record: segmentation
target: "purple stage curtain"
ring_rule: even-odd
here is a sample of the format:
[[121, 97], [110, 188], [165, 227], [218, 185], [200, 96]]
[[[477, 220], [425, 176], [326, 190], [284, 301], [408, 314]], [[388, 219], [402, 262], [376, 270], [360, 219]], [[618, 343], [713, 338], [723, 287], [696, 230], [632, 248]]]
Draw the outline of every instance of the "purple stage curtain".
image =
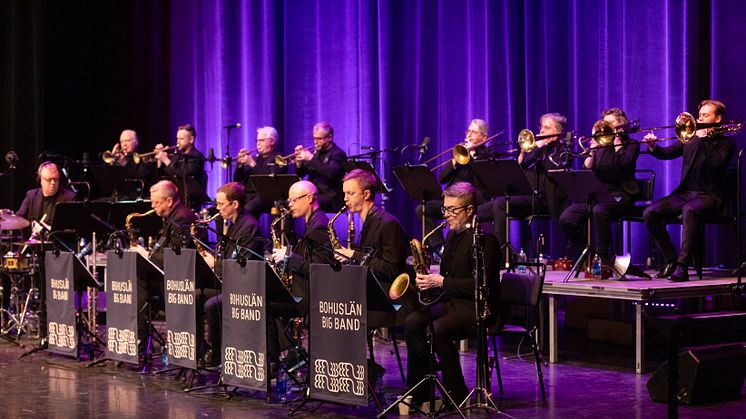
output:
[[[696, 115], [698, 101], [712, 96], [726, 102], [729, 117], [741, 117], [745, 114], [744, 79], [740, 74], [746, 54], [737, 44], [746, 37], [743, 21], [746, 3], [735, 1], [498, 1], [480, 0], [408, 1], [301, 0], [275, 1], [185, 0], [170, 4], [170, 126], [191, 122], [198, 130], [197, 148], [222, 155], [227, 145], [223, 125], [240, 122], [244, 127], [233, 131], [229, 150], [234, 156], [240, 147], [253, 148], [256, 127], [274, 125], [280, 133], [280, 148], [287, 153], [294, 146], [312, 144], [311, 128], [316, 121], [327, 120], [334, 126], [336, 142], [350, 154], [361, 153], [361, 145], [384, 149], [420, 142], [427, 135], [433, 140], [429, 155], [460, 142], [471, 118], [486, 118], [493, 132], [506, 131], [495, 142], [514, 141], [519, 130], [527, 127], [537, 131], [539, 115], [554, 111], [567, 115], [569, 128], [585, 135], [606, 107], [622, 107], [631, 119], [640, 119], [642, 127], [672, 124], [677, 114], [686, 110]], [[680, 160], [664, 162], [642, 155], [637, 168], [653, 168], [657, 173], [656, 198], [671, 192], [680, 179]], [[397, 188], [386, 205], [403, 221], [411, 235], [418, 231], [413, 207], [390, 172], [382, 172], [389, 185]], [[217, 164], [210, 172], [209, 191], [213, 193], [226, 177]], [[414, 152], [404, 156], [388, 154], [389, 167], [417, 158]], [[643, 226], [636, 226], [633, 234], [645, 249], [648, 238]], [[554, 241], [555, 257], [565, 245]]]

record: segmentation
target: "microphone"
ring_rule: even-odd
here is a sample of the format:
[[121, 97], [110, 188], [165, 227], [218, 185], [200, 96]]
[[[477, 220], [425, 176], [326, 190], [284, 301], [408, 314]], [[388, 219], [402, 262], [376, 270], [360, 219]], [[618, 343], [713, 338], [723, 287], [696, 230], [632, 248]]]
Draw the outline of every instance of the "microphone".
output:
[[224, 129], [236, 129], [241, 127], [242, 126], [241, 123], [238, 122], [233, 124], [223, 126]]
[[14, 151], [10, 151], [6, 153], [5, 159], [6, 161], [9, 165], [12, 170], [16, 167], [16, 164], [19, 160], [18, 156]]
[[430, 137], [425, 137], [422, 142], [419, 146], [419, 151], [418, 162], [421, 161], [424, 155], [427, 151], [428, 149], [428, 145], [430, 141]]
[[207, 160], [210, 163], [211, 167], [211, 171], [213, 168], [214, 163], [217, 159], [214, 153], [214, 149], [211, 147], [209, 150]]

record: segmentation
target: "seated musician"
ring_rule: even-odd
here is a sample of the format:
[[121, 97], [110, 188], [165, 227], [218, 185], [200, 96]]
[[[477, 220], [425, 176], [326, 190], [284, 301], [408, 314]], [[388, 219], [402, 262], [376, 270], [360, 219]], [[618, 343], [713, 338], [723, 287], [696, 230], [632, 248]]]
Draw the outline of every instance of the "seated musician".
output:
[[[221, 186], [216, 193], [216, 206], [224, 222], [228, 223], [227, 231], [220, 239], [217, 246], [214, 259], [207, 257], [208, 265], [212, 259], [215, 273], [220, 277], [222, 273], [222, 259], [234, 259], [238, 256], [239, 246], [250, 249], [259, 255], [263, 253], [263, 244], [258, 235], [258, 225], [256, 220], [245, 208], [246, 193], [243, 185], [237, 182], [230, 182]], [[208, 299], [204, 306], [204, 310], [208, 331], [208, 342], [211, 349], [205, 352], [204, 359], [205, 367], [218, 366], [221, 361], [221, 337], [222, 293]], [[247, 259], [257, 259], [257, 257], [249, 252], [241, 252], [241, 255]], [[268, 348], [269, 355], [278, 356], [279, 350]]]
[[[559, 135], [564, 133], [567, 119], [558, 113], [548, 113], [540, 116], [540, 127], [539, 136], [556, 135], [554, 136], [536, 140], [534, 149], [527, 151], [522, 149], [517, 159], [518, 164], [523, 168], [528, 179], [535, 191], [534, 196], [510, 196], [510, 217], [522, 218], [538, 214], [547, 214], [554, 220], [558, 220], [561, 212], [567, 207], [567, 195], [547, 173], [548, 170], [564, 168], [563, 159], [560, 155], [568, 148]], [[506, 200], [504, 196], [499, 196], [492, 200], [495, 226], [495, 235], [501, 247], [506, 243]]]
[[278, 140], [278, 134], [276, 129], [270, 126], [266, 126], [257, 129], [256, 147], [257, 157], [252, 156], [245, 148], [240, 149], [237, 161], [237, 166], [234, 173], [234, 180], [244, 185], [247, 190], [246, 208], [252, 216], [258, 219], [260, 214], [269, 212], [273, 204], [272, 202], [263, 202], [258, 195], [250, 186], [250, 175], [286, 174], [288, 170], [287, 166], [281, 166], [275, 165], [275, 159], [279, 154], [276, 150], [276, 144]]
[[[613, 203], [595, 203], [590, 214], [595, 237], [596, 252], [599, 256], [604, 266], [612, 266], [614, 258], [611, 249], [611, 220], [620, 215], [634, 204], [635, 197], [640, 191], [635, 176], [636, 165], [639, 154], [639, 142], [632, 139], [623, 131], [614, 136], [613, 145], [600, 148], [594, 137], [590, 144], [588, 156], [584, 160], [584, 168], [592, 170], [615, 199]], [[565, 209], [560, 216], [560, 225], [576, 249], [582, 249], [587, 244], [584, 233], [588, 214], [588, 202], [575, 202]], [[611, 108], [602, 112], [603, 120], [595, 122], [592, 132], [596, 133], [604, 121], [616, 128], [630, 123], [623, 109]]]
[[206, 199], [207, 176], [204, 169], [205, 161], [204, 155], [194, 147], [194, 143], [197, 135], [196, 130], [192, 125], [188, 124], [177, 127], [177, 137], [176, 152], [169, 152], [163, 151], [165, 147], [161, 143], [155, 146], [157, 166], [162, 176], [167, 176], [180, 184], [185, 193], [190, 184], [189, 179], [195, 179], [194, 189], [189, 189], [187, 198], [192, 209], [198, 209]]
[[[61, 177], [60, 172], [56, 164], [47, 160], [39, 165], [37, 172], [37, 177], [41, 187], [27, 191], [26, 195], [16, 215], [24, 218], [30, 221], [43, 222], [51, 227], [55, 212], [56, 204], [60, 202], [68, 202], [74, 200], [74, 193], [67, 189], [61, 187]], [[35, 228], [34, 233], [38, 232], [39, 228]]]
[[341, 179], [344, 174], [344, 164], [347, 160], [347, 155], [339, 146], [334, 143], [334, 130], [329, 122], [323, 121], [314, 125], [313, 134], [315, 153], [311, 152], [300, 145], [295, 146], [295, 156], [296, 172], [301, 178], [307, 175], [307, 180], [313, 183], [318, 188], [318, 199], [320, 207], [327, 212], [335, 212], [342, 207], [343, 199]]
[[[479, 193], [478, 200], [479, 204], [477, 212], [481, 219], [488, 221], [492, 220], [492, 204], [489, 200], [482, 181], [478, 179], [472, 168], [472, 161], [489, 157], [489, 151], [486, 144], [488, 138], [489, 126], [487, 122], [481, 119], [473, 119], [467, 129], [464, 145], [471, 154], [471, 159], [466, 165], [462, 165], [452, 158], [450, 163], [446, 163], [439, 175], [439, 182], [447, 187], [458, 182], [467, 182], [477, 187]], [[443, 217], [440, 211], [442, 200], [432, 200], [425, 203], [425, 231], [430, 231], [435, 228]], [[444, 243], [442, 232], [437, 232], [428, 238], [428, 248], [435, 250], [441, 249]], [[423, 208], [420, 204], [416, 210], [419, 219], [421, 219]]]
[[288, 204], [293, 218], [302, 218], [305, 223], [305, 229], [297, 244], [288, 256], [286, 246], [273, 249], [272, 259], [277, 264], [288, 263], [285, 269], [289, 269], [293, 276], [292, 289], [293, 295], [303, 298], [301, 312], [307, 312], [309, 264], [314, 263], [328, 263], [332, 255], [327, 249], [332, 248], [327, 230], [329, 220], [325, 213], [320, 210], [317, 197], [317, 189], [313, 183], [306, 181], [299, 181], [291, 185], [288, 194]]
[[[677, 142], [669, 146], [658, 146], [655, 142], [656, 136], [651, 133], [645, 136], [650, 154], [656, 158], [666, 160], [683, 157], [680, 183], [671, 194], [653, 203], [644, 211], [643, 216], [648, 230], [655, 241], [663, 256], [665, 264], [657, 276], [679, 282], [688, 281], [688, 267], [692, 260], [693, 252], [698, 233], [707, 217], [727, 214], [728, 208], [723, 187], [727, 165], [735, 152], [735, 144], [731, 139], [710, 128], [698, 130], [694, 139], [688, 143]], [[699, 106], [698, 123], [721, 123], [725, 113], [725, 106], [722, 102], [710, 99], [702, 101]], [[676, 250], [666, 229], [666, 223], [681, 215], [683, 228], [680, 251], [677, 258]]]
[[163, 248], [172, 247], [176, 243], [183, 246], [182, 239], [183, 233], [188, 231], [189, 226], [196, 221], [197, 217], [183, 202], [180, 197], [178, 187], [170, 181], [163, 180], [158, 182], [150, 188], [150, 194], [151, 206], [159, 217], [163, 218], [164, 225], [159, 238], [151, 251], [150, 256], [151, 261], [162, 269], [164, 264], [163, 255]]
[[[139, 142], [136, 131], [129, 129], [124, 129], [120, 135], [119, 141], [113, 148], [111, 153], [114, 158], [113, 165], [121, 166], [125, 168], [125, 184], [119, 185], [112, 198], [115, 200], [133, 200], [141, 197], [142, 192], [149, 189], [155, 182], [157, 178], [157, 171], [156, 164], [151, 161], [145, 161], [135, 162], [134, 156], [137, 151]], [[132, 184], [132, 181], [140, 181], [142, 184]]]
[[[434, 350], [440, 361], [443, 383], [446, 389], [458, 405], [468, 394], [459, 359], [458, 349], [454, 341], [475, 335], [477, 330], [475, 313], [474, 286], [473, 230], [467, 226], [474, 216], [478, 191], [470, 183], [458, 182], [446, 188], [442, 205], [449, 228], [439, 272], [416, 275], [416, 285], [420, 292], [435, 292], [442, 291], [443, 295], [438, 302], [431, 306], [434, 329]], [[408, 315], [405, 322], [408, 363], [407, 384], [410, 389], [428, 373], [428, 349], [426, 335], [429, 325], [425, 307]], [[490, 280], [491, 300], [498, 298], [498, 283], [499, 261], [497, 243], [493, 235], [484, 235], [484, 263], [485, 273]], [[413, 395], [413, 403], [418, 404], [428, 400], [428, 386], [421, 386]], [[496, 314], [497, 308], [492, 305], [491, 312]], [[488, 325], [494, 320], [488, 319]]]

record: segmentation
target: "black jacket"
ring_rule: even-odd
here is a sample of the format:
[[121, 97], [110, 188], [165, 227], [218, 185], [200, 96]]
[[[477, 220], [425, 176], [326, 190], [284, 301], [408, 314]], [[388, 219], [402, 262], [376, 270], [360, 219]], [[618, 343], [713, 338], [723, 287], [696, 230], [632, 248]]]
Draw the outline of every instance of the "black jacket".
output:
[[550, 217], [555, 220], [558, 220], [561, 213], [568, 206], [568, 198], [566, 193], [548, 174], [549, 170], [566, 168], [568, 163], [563, 153], [569, 151], [566, 143], [560, 140], [556, 140], [542, 148], [536, 148], [529, 153], [525, 153], [521, 166], [525, 171], [526, 177], [533, 188], [538, 194], [537, 198], [545, 203]]
[[690, 174], [694, 172], [701, 173], [698, 181], [704, 187], [704, 191], [717, 202], [719, 215], [725, 215], [727, 210], [726, 193], [724, 189], [726, 169], [735, 151], [735, 145], [729, 137], [721, 136], [697, 138], [686, 144], [679, 142], [666, 147], [656, 147], [650, 151], [650, 154], [659, 159], [668, 160], [683, 156], [681, 172], [681, 180], [678, 186], [673, 190], [672, 194], [676, 194], [686, 192]]
[[185, 205], [183, 201], [179, 201], [179, 203], [174, 207], [169, 215], [163, 222], [163, 228], [161, 231], [161, 235], [151, 252], [150, 259], [158, 266], [163, 268], [163, 249], [173, 247], [176, 245], [183, 247], [194, 247], [193, 243], [185, 242], [184, 238], [189, 232], [189, 228], [197, 219], [196, 215]]
[[[263, 244], [259, 234], [258, 224], [255, 218], [245, 210], [241, 210], [236, 219], [236, 222], [229, 226], [226, 237], [219, 240], [216, 250], [215, 272], [219, 277], [222, 273], [222, 263], [223, 259], [235, 259], [238, 255], [236, 244], [250, 249], [259, 255], [263, 255]], [[246, 251], [241, 254], [247, 259], [259, 260], [259, 258]]]
[[342, 189], [342, 179], [345, 173], [344, 164], [347, 160], [347, 155], [341, 148], [332, 142], [332, 146], [329, 150], [316, 152], [314, 156], [310, 161], [304, 162], [296, 168], [296, 172], [301, 178], [307, 175], [307, 180], [315, 184], [318, 190], [319, 196], [325, 198], [321, 201], [331, 202], [331, 207], [322, 208], [326, 211], [333, 212], [337, 211], [343, 206], [344, 196]]
[[639, 142], [635, 141], [624, 135], [621, 136], [623, 146], [617, 151], [615, 146], [605, 147], [590, 151], [593, 155], [592, 165], [591, 169], [611, 193], [622, 197], [622, 202], [631, 203], [640, 191], [635, 175], [636, 165], [640, 150]]
[[241, 183], [247, 187], [247, 192], [252, 190], [250, 182], [250, 175], [284, 174], [288, 172], [288, 166], [278, 166], [274, 164], [276, 156], [280, 154], [277, 150], [273, 151], [265, 157], [260, 155], [255, 158], [256, 165], [252, 167], [248, 165], [238, 165], [235, 170], [234, 175], [234, 181]]
[[155, 162], [140, 162], [140, 164], [135, 164], [132, 155], [126, 155], [126, 164], [124, 165], [125, 179], [137, 179], [143, 182], [142, 191], [137, 191], [141, 186], [131, 182], [127, 182], [117, 187], [116, 196], [117, 200], [129, 200], [136, 199], [145, 195], [146, 197], [148, 189], [157, 181], [157, 168]]
[[194, 147], [189, 152], [184, 154], [180, 153], [168, 154], [171, 161], [170, 165], [161, 167], [162, 175], [168, 178], [178, 185], [181, 193], [187, 188], [183, 183], [184, 179], [194, 178], [200, 188], [192, 187], [189, 191], [189, 197], [190, 203], [193, 208], [197, 208], [204, 202], [208, 200], [206, 193], [207, 175], [204, 168], [205, 162], [205, 158], [203, 154]]
[[[43, 216], [43, 194], [41, 188], [36, 188], [28, 191], [19, 209], [15, 214], [30, 221], [39, 221]], [[73, 201], [75, 194], [71, 191], [60, 187], [57, 194], [53, 198], [54, 204], [47, 215], [45, 222], [51, 226], [55, 213], [55, 207], [57, 203]]]
[[[317, 209], [311, 215], [306, 225], [303, 236], [298, 241], [298, 245], [292, 249], [292, 253], [288, 259], [288, 268], [296, 275], [306, 278], [308, 273], [309, 264], [314, 263], [327, 263], [333, 259], [331, 254], [318, 246], [315, 246], [315, 242], [330, 249], [331, 245], [327, 229], [329, 220], [325, 213], [321, 209]], [[303, 240], [306, 238], [313, 242]]]
[[[374, 254], [368, 261], [367, 265], [379, 281], [388, 285], [400, 274], [404, 272], [406, 267], [406, 257], [408, 241], [407, 236], [402, 226], [396, 218], [382, 209], [374, 206], [368, 212], [360, 234], [359, 245], [373, 247]], [[365, 253], [357, 250], [352, 257], [359, 262], [364, 259]]]
[[481, 202], [489, 198], [485, 188], [484, 182], [476, 175], [472, 168], [473, 161], [488, 157], [489, 153], [488, 148], [484, 145], [474, 148], [472, 155], [472, 159], [467, 164], [463, 165], [458, 164], [454, 167], [450, 161], [445, 164], [439, 175], [439, 182], [447, 187], [458, 182], [467, 182], [473, 185], [480, 192], [479, 200]]

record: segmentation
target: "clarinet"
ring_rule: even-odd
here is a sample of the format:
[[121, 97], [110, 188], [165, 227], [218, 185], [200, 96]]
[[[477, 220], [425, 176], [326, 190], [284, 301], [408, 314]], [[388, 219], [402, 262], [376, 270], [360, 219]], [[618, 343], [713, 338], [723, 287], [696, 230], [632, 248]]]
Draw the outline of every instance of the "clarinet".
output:
[[478, 222], [478, 218], [475, 214], [472, 219], [473, 237], [473, 245], [472, 243], [474, 264], [472, 273], [474, 280], [478, 283], [475, 287], [475, 313], [477, 318], [484, 321], [490, 316], [490, 310], [488, 302], [489, 294], [489, 288], [487, 274], [484, 264], [483, 236]]

